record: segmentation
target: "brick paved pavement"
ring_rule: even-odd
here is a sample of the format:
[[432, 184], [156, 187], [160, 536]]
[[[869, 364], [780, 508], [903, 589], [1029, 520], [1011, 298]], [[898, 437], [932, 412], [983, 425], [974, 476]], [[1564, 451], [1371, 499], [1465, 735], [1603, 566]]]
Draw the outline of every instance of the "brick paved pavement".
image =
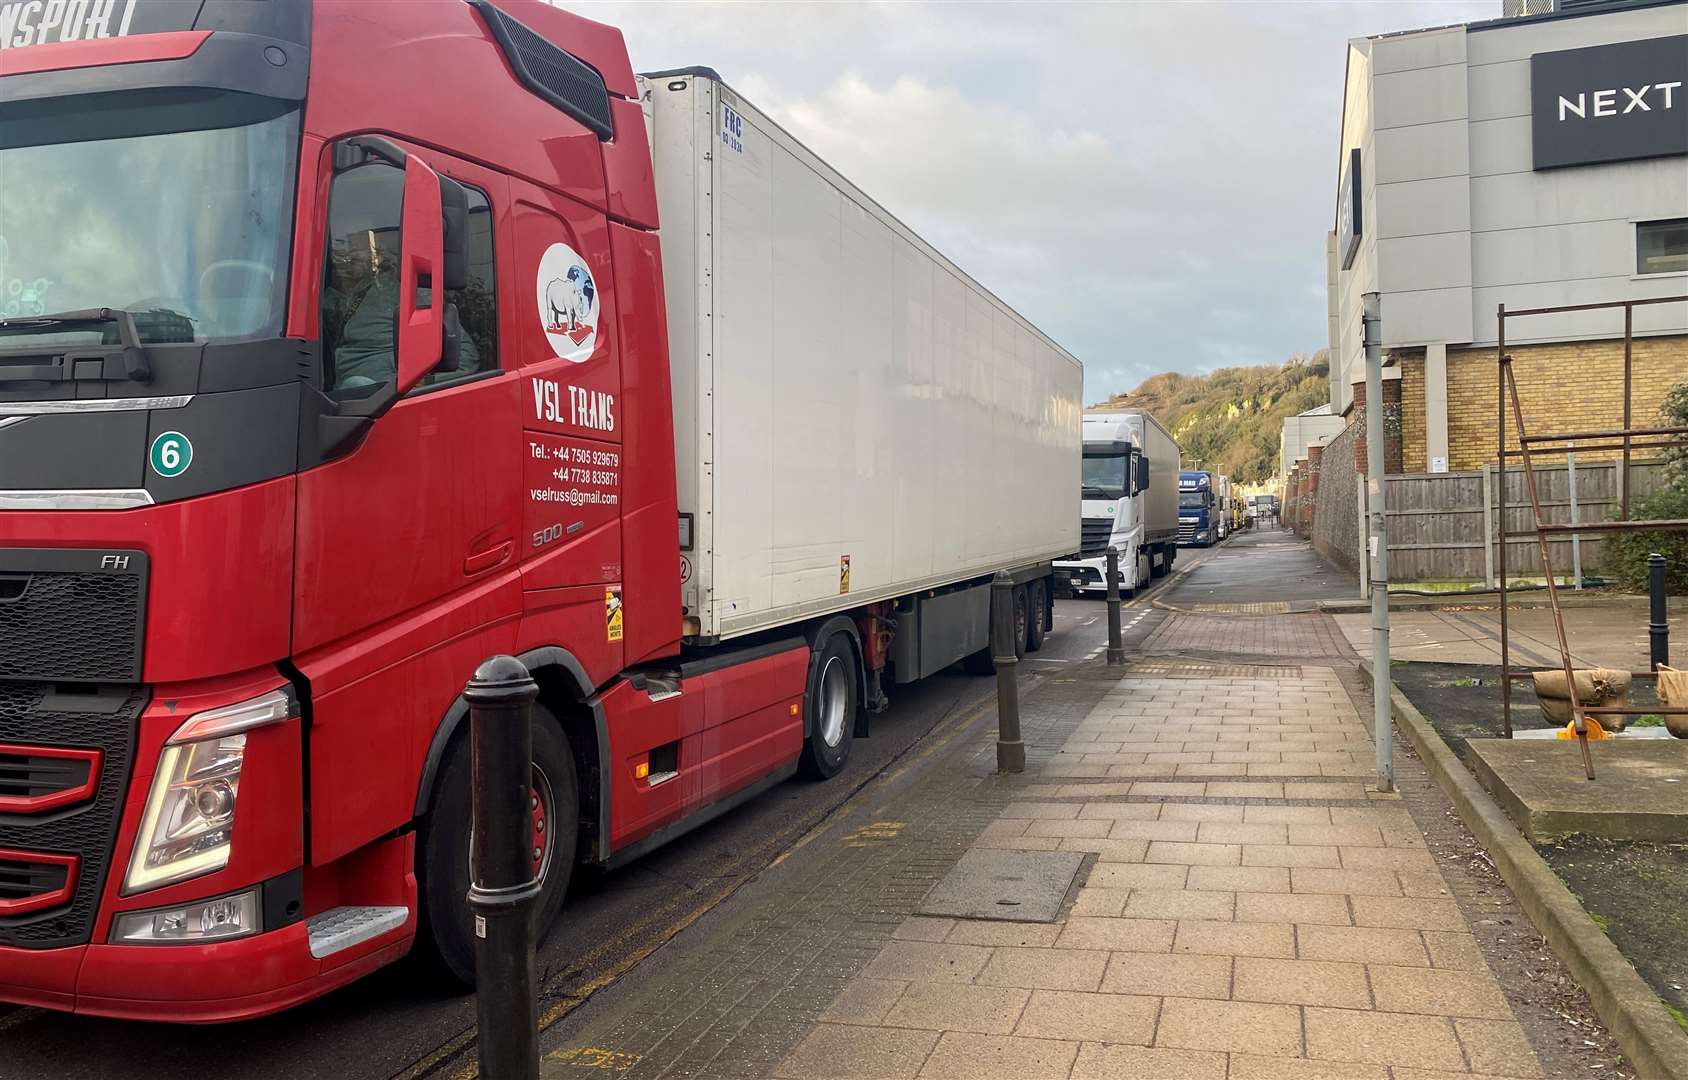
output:
[[[1050, 925], [910, 918], [854, 979], [772, 1075], [791, 1078], [1128, 1077], [1149, 1080], [1427, 1080], [1457, 1076], [1540, 1077], [1543, 1069], [1412, 819], [1398, 801], [1318, 770], [1329, 764], [1349, 775], [1371, 743], [1334, 669], [1308, 667], [1279, 679], [1125, 677], [1098, 703], [1018, 800], [984, 830], [981, 846], [1088, 851], [1096, 857], [1066, 916]], [[1150, 765], [1167, 777], [1184, 767], [1243, 766], [1231, 779], [1073, 778], [1065, 759], [1110, 769]], [[1253, 778], [1246, 768], [1295, 765], [1302, 779]]]
[[[1024, 780], [994, 775], [994, 712], [986, 710], [928, 738], [935, 743], [915, 755], [944, 754], [941, 764], [922, 769], [918, 761], [867, 787], [857, 800], [764, 880], [750, 884], [730, 915], [720, 908], [665, 949], [669, 964], [662, 974], [602, 993], [546, 1040], [542, 1074], [548, 1080], [614, 1073], [632, 1080], [685, 1077], [742, 1079], [766, 1076], [811, 1030], [936, 882], [1024, 787]], [[1068, 736], [1115, 683], [1099, 662], [1065, 668], [1066, 674], [1042, 677], [1021, 704], [1029, 770], [1054, 758]]]
[[1150, 654], [1185, 653], [1190, 652], [1241, 655], [1261, 655], [1298, 658], [1352, 658], [1355, 654], [1332, 617], [1322, 613], [1240, 616], [1236, 615], [1175, 612], [1167, 616], [1144, 643], [1143, 652]]
[[[1368, 792], [1372, 746], [1362, 719], [1352, 653], [1326, 614], [1255, 617], [1161, 612], [1123, 680], [1097, 662], [1067, 666], [1023, 703], [1030, 762], [1024, 777], [993, 776], [988, 716], [955, 733], [954, 746], [926, 748], [903, 782], [870, 785], [856, 807], [752, 886], [734, 916], [711, 915], [664, 950], [666, 969], [596, 998], [548, 1042], [547, 1080], [608, 1072], [630, 1077], [935, 1078], [1135, 1077], [1145, 1080], [1435, 1080], [1629, 1075], [1584, 999], [1484, 862], [1411, 752], [1397, 743], [1397, 780], [1407, 799]], [[1089, 856], [1061, 917], [1049, 925], [940, 919], [912, 915], [928, 888], [973, 846], [1082, 852]]]

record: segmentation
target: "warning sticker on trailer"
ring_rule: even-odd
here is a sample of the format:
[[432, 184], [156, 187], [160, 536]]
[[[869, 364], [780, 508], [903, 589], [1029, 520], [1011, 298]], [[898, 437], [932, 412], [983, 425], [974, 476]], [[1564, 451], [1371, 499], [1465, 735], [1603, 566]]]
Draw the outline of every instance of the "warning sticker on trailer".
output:
[[840, 577], [839, 594], [847, 594], [850, 590], [850, 572], [851, 556], [846, 554], [840, 557]]
[[606, 588], [605, 593], [605, 600], [607, 635], [607, 640], [611, 642], [622, 641], [624, 633], [624, 612], [622, 598], [622, 590], [618, 588]]

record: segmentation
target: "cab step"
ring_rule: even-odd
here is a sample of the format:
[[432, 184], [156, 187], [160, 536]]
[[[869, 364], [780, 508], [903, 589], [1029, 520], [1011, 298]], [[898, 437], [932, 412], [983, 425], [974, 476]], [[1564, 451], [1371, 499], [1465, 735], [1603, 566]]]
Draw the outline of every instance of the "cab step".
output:
[[350, 906], [334, 908], [307, 919], [310, 952], [314, 958], [322, 959], [403, 926], [409, 916], [409, 909], [405, 907]]

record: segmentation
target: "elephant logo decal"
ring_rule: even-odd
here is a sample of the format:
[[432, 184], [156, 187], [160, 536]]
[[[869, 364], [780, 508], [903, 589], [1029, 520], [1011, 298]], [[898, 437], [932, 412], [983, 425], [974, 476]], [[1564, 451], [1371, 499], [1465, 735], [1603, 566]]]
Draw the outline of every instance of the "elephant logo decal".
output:
[[542, 328], [556, 355], [573, 363], [584, 363], [592, 357], [595, 347], [600, 308], [599, 297], [593, 276], [584, 259], [567, 244], [555, 243], [548, 248], [540, 261], [537, 275], [538, 307]]

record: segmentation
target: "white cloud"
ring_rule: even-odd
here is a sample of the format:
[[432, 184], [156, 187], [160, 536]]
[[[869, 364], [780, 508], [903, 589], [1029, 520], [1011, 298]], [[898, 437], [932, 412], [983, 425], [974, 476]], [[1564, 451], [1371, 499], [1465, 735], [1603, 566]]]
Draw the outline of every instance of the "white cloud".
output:
[[1499, 0], [1449, 0], [1439, 3], [586, 3], [566, 5], [624, 29], [636, 70], [705, 64], [969, 272], [1086, 362], [1087, 398], [1097, 398], [1162, 370], [1200, 371], [1227, 364], [1276, 361], [1324, 344], [1324, 233], [1330, 226], [1346, 42], [1351, 36], [1497, 16]]

